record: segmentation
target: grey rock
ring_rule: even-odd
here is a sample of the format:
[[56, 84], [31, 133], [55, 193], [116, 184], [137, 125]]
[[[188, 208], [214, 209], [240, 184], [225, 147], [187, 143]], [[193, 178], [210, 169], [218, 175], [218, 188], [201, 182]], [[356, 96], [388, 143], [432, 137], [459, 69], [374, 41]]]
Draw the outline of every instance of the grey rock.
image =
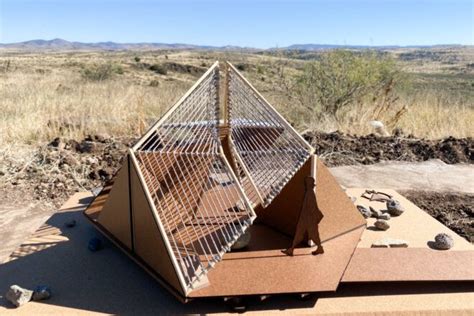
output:
[[399, 201], [392, 199], [388, 201], [387, 200], [386, 205], [388, 213], [392, 216], [398, 216], [402, 214], [405, 210], [401, 205]]
[[51, 290], [48, 286], [44, 286], [42, 285], [36, 287], [33, 293], [32, 298], [33, 301], [37, 301], [46, 300], [50, 298], [52, 294], [51, 291]]
[[250, 232], [248, 230], [243, 233], [231, 247], [232, 252], [233, 251], [242, 249], [248, 246], [249, 242], [250, 242], [251, 236]]
[[434, 245], [433, 243], [434, 248], [441, 250], [447, 250], [453, 247], [454, 246], [454, 242], [453, 238], [449, 235], [445, 233], [441, 233], [437, 235], [436, 234]]
[[375, 227], [380, 230], [384, 230], [384, 231], [389, 229], [390, 227], [389, 223], [385, 220], [377, 220], [374, 224]]
[[382, 213], [380, 210], [377, 210], [370, 206], [369, 208], [371, 212], [371, 217], [378, 218], [380, 218], [378, 217], [383, 214]]
[[410, 245], [407, 241], [400, 239], [386, 238], [381, 239], [375, 242], [370, 246], [373, 248], [406, 248]]
[[91, 193], [95, 196], [98, 196], [102, 190], [104, 188], [100, 186], [98, 187], [94, 187], [96, 188], [91, 189]]
[[353, 203], [356, 202], [356, 197], [350, 196], [349, 197], [349, 198]]
[[371, 213], [372, 214], [370, 210], [364, 206], [362, 205], [357, 205], [357, 208], [364, 218], [368, 218], [371, 217]]
[[390, 220], [391, 217], [389, 213], [381, 213], [377, 218], [377, 219], [384, 220]]
[[12, 285], [9, 289], [5, 295], [5, 298], [17, 307], [21, 306], [25, 304], [31, 300], [33, 293], [33, 291], [22, 288], [20, 286], [16, 285]]

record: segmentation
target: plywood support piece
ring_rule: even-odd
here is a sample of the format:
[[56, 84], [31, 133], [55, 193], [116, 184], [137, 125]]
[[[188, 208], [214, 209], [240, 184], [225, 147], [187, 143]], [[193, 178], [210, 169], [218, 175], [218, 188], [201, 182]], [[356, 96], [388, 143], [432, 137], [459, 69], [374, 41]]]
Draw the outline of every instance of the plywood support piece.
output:
[[[305, 163], [267, 208], [260, 207], [256, 208], [257, 217], [260, 222], [270, 226], [288, 236], [293, 237], [295, 234], [300, 212], [303, 206], [305, 191], [304, 179], [309, 176], [316, 174], [316, 198], [319, 208], [324, 216], [319, 226], [319, 232], [322, 243], [336, 237], [349, 232], [359, 227], [366, 225], [366, 221], [359, 213], [354, 205], [322, 162], [315, 156], [305, 162]], [[317, 170], [313, 170], [315, 166]]]

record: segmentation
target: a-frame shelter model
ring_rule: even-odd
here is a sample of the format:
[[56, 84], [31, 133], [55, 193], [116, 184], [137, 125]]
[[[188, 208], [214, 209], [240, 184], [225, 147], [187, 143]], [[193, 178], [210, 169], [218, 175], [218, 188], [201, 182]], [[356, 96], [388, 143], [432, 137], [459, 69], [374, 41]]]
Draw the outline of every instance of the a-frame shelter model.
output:
[[[96, 227], [175, 295], [184, 300], [195, 297], [326, 291], [335, 290], [349, 261], [365, 225], [365, 221], [325, 167], [314, 154], [314, 150], [240, 73], [229, 63], [216, 62], [172, 108], [130, 149], [122, 167], [111, 183], [107, 185], [84, 213]], [[327, 252], [313, 257], [310, 248], [297, 249], [295, 257], [288, 257], [280, 251], [289, 246], [296, 229], [305, 195], [305, 180], [308, 176], [315, 179], [318, 205], [325, 217], [317, 227]], [[248, 246], [239, 252], [230, 252], [232, 246], [248, 230], [252, 237]]]

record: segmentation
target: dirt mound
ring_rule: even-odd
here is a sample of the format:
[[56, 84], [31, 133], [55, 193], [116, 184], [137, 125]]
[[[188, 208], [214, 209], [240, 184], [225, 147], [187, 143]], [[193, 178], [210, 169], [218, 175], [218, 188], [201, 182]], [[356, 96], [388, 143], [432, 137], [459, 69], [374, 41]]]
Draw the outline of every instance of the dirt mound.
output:
[[169, 71], [178, 73], [196, 75], [196, 76], [201, 75], [206, 71], [205, 68], [197, 67], [192, 65], [175, 63], [173, 62], [166, 62], [168, 63], [164, 63], [164, 67]]
[[113, 177], [121, 165], [123, 157], [125, 157], [128, 147], [133, 144], [134, 139], [115, 139], [105, 135], [95, 135], [87, 137], [80, 141], [56, 138], [47, 145], [39, 147], [34, 153], [32, 161], [26, 167], [9, 161], [8, 173], [13, 175], [10, 184], [19, 188], [27, 188], [32, 190], [34, 197], [38, 200], [53, 201], [55, 205], [59, 205], [74, 192], [88, 190], [102, 185]]
[[440, 193], [420, 191], [406, 191], [401, 193], [414, 203], [446, 226], [465, 238], [470, 242], [474, 242], [474, 194]]
[[[111, 179], [120, 167], [128, 149], [137, 140], [129, 138], [113, 138], [107, 135], [91, 135], [79, 141], [73, 139], [55, 138], [49, 144], [42, 146], [35, 150], [32, 160], [27, 166], [13, 161], [6, 161], [7, 173], [4, 177], [11, 186], [33, 189], [35, 199], [44, 200], [59, 205], [74, 192], [86, 190], [101, 186]], [[373, 135], [358, 137], [336, 133], [328, 133], [313, 132], [303, 134], [316, 148], [316, 153], [330, 166], [357, 164], [370, 164], [385, 160], [422, 161], [433, 158], [438, 158], [450, 164], [459, 162], [472, 163], [474, 158], [474, 146], [472, 138], [460, 139], [450, 138], [435, 141], [411, 138], [393, 137], [380, 137]]]
[[393, 160], [400, 161], [425, 161], [431, 159], [439, 159], [448, 164], [463, 163], [474, 163], [474, 140], [471, 138], [459, 138], [449, 137], [444, 139], [436, 140], [417, 139], [411, 136], [406, 137], [402, 136], [395, 136], [383, 137], [372, 134], [365, 136], [358, 136], [348, 135], [337, 132], [330, 133], [312, 132], [306, 132], [302, 136], [315, 147], [317, 153], [325, 162], [329, 166], [335, 166], [355, 164], [371, 164], [383, 161]]

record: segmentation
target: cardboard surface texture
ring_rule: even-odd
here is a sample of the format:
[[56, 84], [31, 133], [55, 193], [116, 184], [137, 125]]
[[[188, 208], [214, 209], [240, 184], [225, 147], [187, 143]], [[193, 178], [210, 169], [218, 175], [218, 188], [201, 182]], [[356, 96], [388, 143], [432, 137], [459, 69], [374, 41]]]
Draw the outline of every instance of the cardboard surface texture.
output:
[[[52, 287], [53, 295], [49, 301], [31, 302], [17, 309], [13, 308], [4, 298], [0, 297], [0, 314], [5, 315], [122, 314], [151, 314], [155, 313], [180, 314], [224, 314], [228, 309], [220, 300], [196, 300], [184, 305], [176, 300], [159, 284], [113, 245], [106, 243], [104, 249], [92, 254], [87, 248], [87, 242], [96, 233], [82, 213], [91, 200], [90, 193], [77, 193], [56, 213], [12, 254], [9, 261], [0, 266], [0, 293], [4, 293], [12, 283], [31, 289], [40, 283]], [[330, 293], [325, 292], [318, 294], [318, 299], [312, 298], [306, 301], [301, 301], [290, 295], [272, 297], [262, 302], [250, 304], [248, 314], [263, 313], [267, 314], [280, 313], [291, 315], [300, 314], [330, 315], [472, 315], [474, 308], [474, 276], [468, 282], [439, 282], [345, 283], [341, 284], [336, 292]], [[288, 239], [272, 230], [274, 239], [283, 244]], [[243, 253], [228, 253], [224, 264], [232, 258], [239, 260]], [[65, 228], [64, 223], [73, 219], [78, 222], [75, 228]], [[259, 247], [268, 249], [274, 242], [266, 240]], [[367, 272], [377, 266], [376, 260], [373, 264], [363, 267]], [[260, 252], [271, 260], [272, 250]], [[406, 258], [400, 266], [406, 266], [410, 264]], [[424, 224], [431, 225], [435, 220], [431, 218]], [[440, 256], [448, 252], [432, 252]], [[365, 230], [362, 239], [371, 231]], [[363, 251], [371, 251], [371, 248], [362, 248]], [[408, 249], [383, 249], [388, 250], [412, 250]], [[235, 278], [234, 282], [243, 282], [239, 279]], [[303, 252], [308, 249], [296, 249]], [[469, 264], [463, 261], [464, 267]]]

